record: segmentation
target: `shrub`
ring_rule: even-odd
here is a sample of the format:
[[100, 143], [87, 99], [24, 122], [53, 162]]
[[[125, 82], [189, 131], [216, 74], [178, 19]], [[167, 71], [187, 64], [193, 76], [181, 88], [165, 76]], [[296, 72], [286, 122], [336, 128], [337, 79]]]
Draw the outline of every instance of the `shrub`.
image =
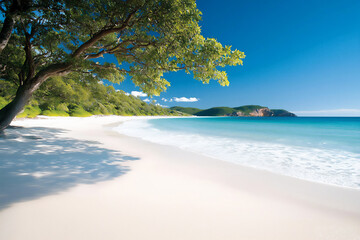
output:
[[70, 116], [79, 117], [87, 117], [92, 116], [92, 114], [86, 111], [81, 107], [79, 106], [80, 107], [76, 107], [70, 110]]
[[27, 117], [29, 118], [33, 118], [40, 114], [41, 113], [41, 109], [37, 106], [35, 106], [27, 105], [22, 112], [17, 115], [18, 118], [23, 118]]
[[62, 104], [58, 104], [55, 109], [55, 110], [59, 111], [68, 112], [69, 110], [69, 108], [68, 108], [66, 103], [60, 103]]
[[46, 110], [44, 111], [40, 114], [47, 116], [62, 116], [66, 117], [70, 115], [67, 112], [59, 110]]

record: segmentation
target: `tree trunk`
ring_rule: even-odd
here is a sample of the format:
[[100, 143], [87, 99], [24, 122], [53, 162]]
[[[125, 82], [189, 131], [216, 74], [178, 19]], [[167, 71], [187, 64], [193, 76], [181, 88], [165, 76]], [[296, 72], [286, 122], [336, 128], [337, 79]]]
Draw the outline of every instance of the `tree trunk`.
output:
[[15, 98], [7, 105], [2, 109], [0, 111], [0, 131], [4, 130], [5, 128], [9, 126], [12, 121], [16, 116], [24, 107], [29, 101], [34, 91], [38, 89], [42, 83], [46, 81], [49, 78], [53, 76], [64, 76], [71, 72], [72, 62], [62, 63], [53, 64], [42, 70], [37, 73], [35, 77], [26, 80], [25, 83], [18, 88]]
[[21, 112], [24, 107], [28, 102], [30, 99], [32, 95], [32, 91], [24, 86], [20, 86], [18, 89], [15, 97], [10, 103], [0, 110], [0, 131], [4, 130], [7, 126], [8, 127], [17, 114]]

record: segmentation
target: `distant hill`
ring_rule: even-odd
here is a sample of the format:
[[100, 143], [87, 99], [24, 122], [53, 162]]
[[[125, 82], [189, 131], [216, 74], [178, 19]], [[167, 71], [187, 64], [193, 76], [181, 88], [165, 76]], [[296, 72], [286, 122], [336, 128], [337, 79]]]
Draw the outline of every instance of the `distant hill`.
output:
[[244, 115], [249, 115], [249, 114], [257, 109], [266, 108], [266, 107], [258, 105], [245, 105], [243, 106], [232, 108], [236, 110], [236, 111], [240, 111], [243, 112]]
[[259, 117], [296, 117], [296, 115], [283, 109], [270, 109], [266, 107], [258, 105], [246, 105], [232, 108], [228, 107], [215, 107], [203, 110], [204, 109], [193, 108], [189, 108], [176, 106], [170, 108], [171, 110], [178, 111], [188, 114], [199, 116], [235, 116], [239, 117], [243, 116], [244, 117], [248, 116]]
[[193, 115], [198, 112], [203, 111], [200, 109], [196, 108], [184, 107], [177, 106], [169, 108], [174, 111], [177, 111], [188, 114]]
[[234, 111], [234, 109], [227, 107], [215, 107], [213, 108], [212, 108], [200, 111], [194, 114], [194, 115], [201, 116], [222, 116], [233, 113]]
[[276, 116], [288, 116], [290, 114], [295, 117], [296, 115], [292, 113], [287, 111], [288, 110], [280, 109], [271, 109], [271, 111], [273, 111]]

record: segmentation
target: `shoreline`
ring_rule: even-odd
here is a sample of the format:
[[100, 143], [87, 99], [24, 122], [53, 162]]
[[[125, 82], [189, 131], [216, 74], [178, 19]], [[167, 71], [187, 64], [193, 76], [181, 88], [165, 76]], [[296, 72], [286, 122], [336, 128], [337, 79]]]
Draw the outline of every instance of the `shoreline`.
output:
[[[188, 149], [176, 146], [172, 144], [166, 144], [159, 142], [149, 140], [141, 136], [134, 136], [130, 134], [125, 134], [120, 132], [115, 129], [110, 129], [116, 132], [120, 135], [124, 135], [128, 137], [138, 139], [145, 142], [150, 143], [157, 145], [161, 145], [165, 147], [174, 147], [183, 151], [190, 152], [197, 155], [200, 155], [207, 158], [216, 159], [216, 160], [233, 164], [237, 166], [241, 166], [245, 169], [253, 170], [263, 172], [277, 176], [289, 177], [289, 178], [307, 182], [312, 183], [323, 185], [328, 187], [332, 187], [349, 190], [360, 191], [360, 187], [353, 187], [326, 182], [318, 181], [295, 176], [293, 175], [289, 175], [274, 171], [264, 168], [237, 163], [213, 156], [205, 154], [202, 152], [197, 152], [193, 150]], [[109, 127], [114, 128], [118, 127], [118, 126], [126, 121], [123, 121], [118, 123], [110, 124]], [[155, 118], [140, 118], [134, 120], [139, 120], [144, 121]], [[206, 116], [194, 116], [197, 118], [213, 118]], [[188, 117], [168, 117], [171, 118], [190, 118]], [[218, 116], [214, 117], [217, 118]], [[219, 116], [222, 117], [224, 116]]]
[[[269, 189], [253, 189], [253, 184], [249, 190], [247, 191], [259, 194], [267, 193], [276, 198], [280, 196], [283, 198], [291, 198], [304, 204], [312, 204], [316, 207], [326, 207], [341, 211], [351, 212], [360, 217], [360, 189], [313, 181], [288, 175], [279, 174], [268, 170], [239, 164], [220, 159], [183, 149], [175, 146], [158, 143], [150, 142], [139, 137], [135, 137], [122, 134], [111, 129], [123, 122], [119, 122], [106, 125], [104, 125], [109, 134], [114, 134], [131, 139], [135, 142], [143, 144], [150, 145], [150, 148], [159, 148], [160, 152], [162, 147], [169, 151], [185, 153], [191, 156], [189, 161], [194, 161], [201, 162], [201, 165], [210, 163], [217, 165], [225, 165], [222, 167], [229, 171], [231, 168], [233, 176], [237, 172], [246, 176], [241, 177], [257, 184], [259, 188], [260, 188], [263, 182], [266, 182], [267, 187], [271, 187]], [[239, 186], [234, 183], [236, 188], [246, 189], [246, 186]], [[339, 202], [337, 196], [341, 191], [342, 198]], [[261, 183], [257, 178], [261, 175]], [[346, 203], [342, 202], [344, 199], [349, 200]]]
[[[124, 117], [95, 117], [90, 119], [46, 118], [17, 121], [13, 124], [28, 127], [39, 127], [65, 129], [58, 137], [98, 142], [102, 148], [116, 150], [127, 156], [136, 157], [138, 161], [125, 161], [120, 164], [128, 167], [129, 171], [122, 175], [108, 180], [87, 184], [81, 183], [54, 193], [24, 201], [13, 203], [8, 207], [0, 210], [0, 238], [7, 239], [100, 239], [120, 239], [242, 239], [356, 239], [360, 234], [358, 227], [360, 223], [360, 191], [278, 175], [264, 170], [254, 169], [200, 155], [174, 147], [147, 142], [141, 139], [122, 135], [110, 129], [113, 124], [123, 121]], [[67, 228], [69, 233], [61, 233], [59, 226]], [[99, 219], [105, 220], [106, 224], [99, 224]]]

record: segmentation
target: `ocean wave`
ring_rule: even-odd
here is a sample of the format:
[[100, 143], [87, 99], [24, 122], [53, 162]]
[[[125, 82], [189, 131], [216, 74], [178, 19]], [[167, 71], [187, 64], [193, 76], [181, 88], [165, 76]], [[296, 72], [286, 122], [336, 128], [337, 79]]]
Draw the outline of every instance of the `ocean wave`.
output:
[[345, 187], [360, 189], [360, 154], [346, 151], [297, 146], [267, 142], [255, 141], [246, 140], [184, 132], [161, 130], [156, 128], [146, 120], [136, 120], [123, 123], [114, 129], [120, 133], [130, 136], [138, 137], [151, 142], [167, 145], [176, 146], [183, 149], [214, 158], [246, 166], [265, 170], [280, 174], [317, 182]]

